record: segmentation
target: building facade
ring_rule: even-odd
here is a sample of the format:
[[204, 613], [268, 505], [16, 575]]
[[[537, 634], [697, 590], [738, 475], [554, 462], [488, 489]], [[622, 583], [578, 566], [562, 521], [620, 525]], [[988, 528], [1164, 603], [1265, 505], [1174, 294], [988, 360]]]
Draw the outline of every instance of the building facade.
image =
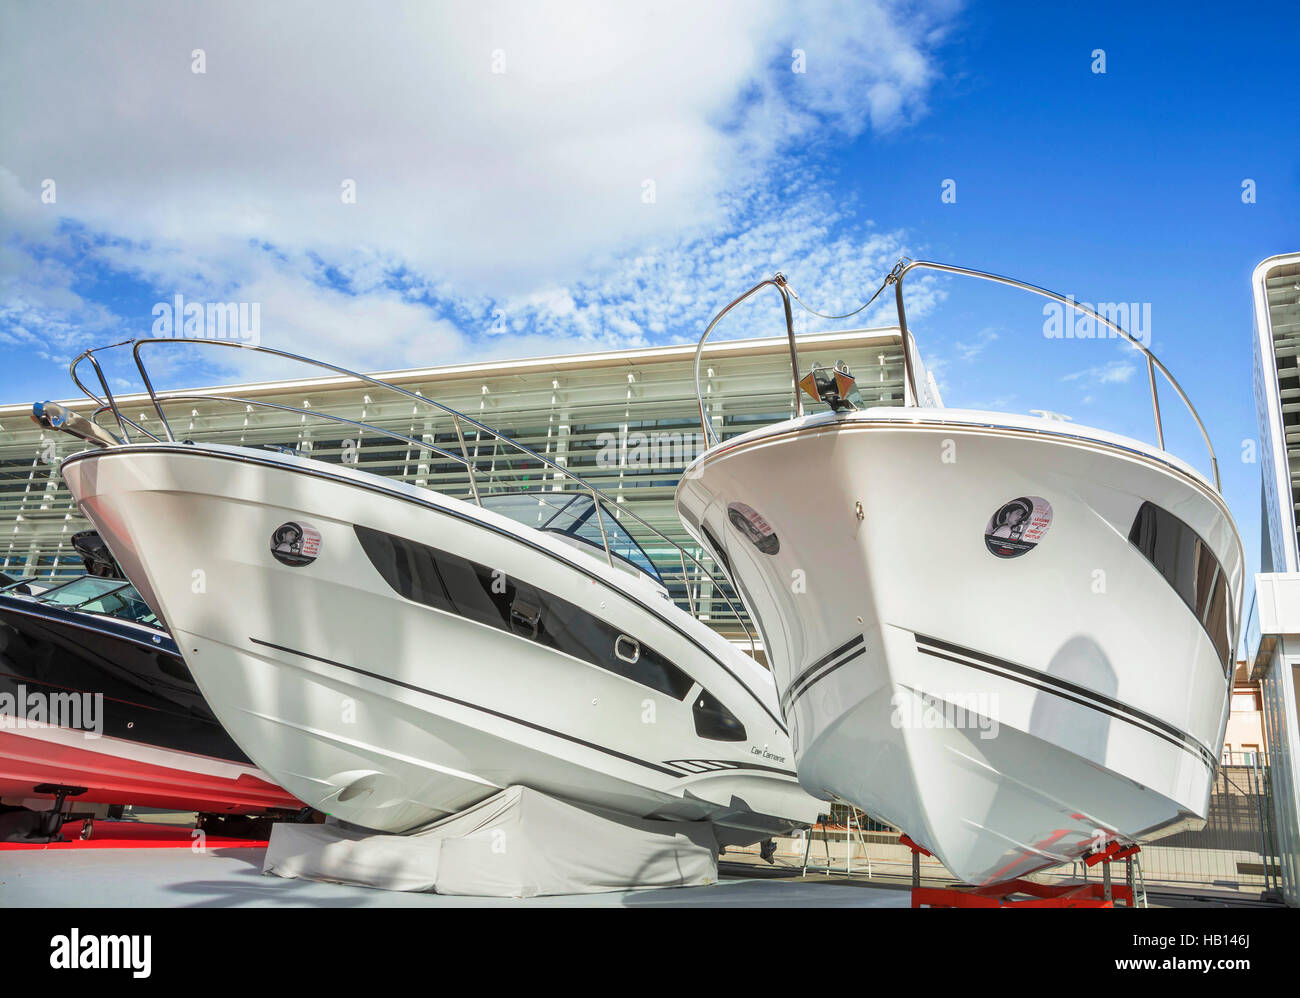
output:
[[1289, 905], [1300, 905], [1300, 721], [1295, 690], [1300, 681], [1300, 540], [1297, 535], [1297, 503], [1300, 499], [1300, 348], [1300, 253], [1268, 258], [1257, 267], [1252, 278], [1256, 326], [1254, 358], [1256, 406], [1260, 433], [1262, 529], [1261, 569], [1246, 626], [1248, 661], [1251, 677], [1260, 683], [1266, 753], [1269, 764], [1282, 892]]
[[[695, 385], [694, 346], [671, 346], [382, 373], [381, 379], [437, 401], [511, 437], [545, 458], [583, 477], [612, 498], [622, 523], [648, 552], [674, 600], [722, 626], [727, 614], [707, 612], [724, 587], [683, 561], [675, 543], [708, 560], [680, 526], [673, 505], [674, 490], [686, 464], [705, 449]], [[465, 421], [357, 379], [331, 376], [169, 392], [164, 412], [176, 438], [286, 449], [467, 498], [475, 487], [484, 492], [512, 491], [558, 476]], [[84, 446], [66, 434], [40, 429], [30, 418], [32, 399], [0, 408], [0, 570], [10, 577], [63, 578], [83, 571], [69, 538], [89, 525], [77, 511], [59, 473], [59, 462]], [[700, 365], [701, 386], [713, 426], [725, 438], [793, 415], [789, 341], [778, 337], [707, 344]], [[866, 405], [902, 404], [902, 351], [896, 327], [800, 336], [799, 367], [845, 361], [855, 374]], [[143, 394], [117, 397], [123, 414], [162, 435], [149, 398]], [[346, 423], [306, 414], [327, 413], [385, 429], [430, 445], [423, 448]], [[664, 536], [639, 530], [624, 511], [634, 512]], [[84, 415], [92, 415], [95, 405], [85, 400], [65, 403]], [[444, 457], [471, 455], [474, 483], [463, 465]], [[100, 413], [100, 422], [117, 431], [110, 414]]]

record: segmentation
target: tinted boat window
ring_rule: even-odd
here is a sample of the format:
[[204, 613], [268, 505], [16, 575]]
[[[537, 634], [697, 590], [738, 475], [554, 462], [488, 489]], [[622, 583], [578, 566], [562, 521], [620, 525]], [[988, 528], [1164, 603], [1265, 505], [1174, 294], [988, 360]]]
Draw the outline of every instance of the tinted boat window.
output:
[[612, 555], [662, 584], [662, 578], [652, 560], [620, 523], [617, 516], [604, 504], [598, 516], [592, 496], [584, 494], [507, 493], [482, 496], [483, 507], [507, 516], [516, 521], [547, 532], [557, 533], [599, 550], [600, 556], [604, 556], [606, 537]]
[[85, 576], [42, 592], [38, 597], [41, 602], [65, 606], [76, 607], [126, 586], [126, 581], [99, 577]]
[[694, 703], [693, 710], [695, 729], [698, 736], [709, 739], [732, 742], [745, 741], [747, 737], [743, 724], [719, 701], [705, 690], [701, 690]]
[[159, 625], [156, 617], [134, 588], [129, 585], [104, 596], [81, 605], [77, 609], [88, 612], [100, 613], [156, 627]]
[[[388, 584], [402, 597], [536, 641], [682, 701], [694, 684], [689, 675], [654, 650], [634, 642], [611, 625], [574, 604], [530, 584], [468, 559], [387, 533], [358, 525], [354, 529], [365, 553]], [[622, 636], [622, 658], [616, 652], [616, 644]]]
[[1209, 546], [1193, 529], [1174, 515], [1150, 502], [1144, 502], [1138, 512], [1128, 538], [1147, 558], [1182, 598], [1204, 628], [1214, 645], [1226, 673], [1231, 671], [1231, 623], [1226, 581], [1222, 568]]
[[1225, 666], [1225, 670], [1230, 671], [1232, 667], [1230, 656], [1229, 635], [1231, 628], [1229, 617], [1226, 580], [1221, 572], [1215, 582], [1214, 592], [1208, 602], [1203, 620], [1203, 625], [1215, 644], [1222, 662]]

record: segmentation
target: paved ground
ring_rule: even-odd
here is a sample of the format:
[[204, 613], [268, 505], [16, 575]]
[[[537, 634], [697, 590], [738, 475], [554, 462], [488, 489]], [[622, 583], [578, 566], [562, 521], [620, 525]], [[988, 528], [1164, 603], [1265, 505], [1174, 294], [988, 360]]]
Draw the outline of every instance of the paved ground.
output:
[[284, 879], [261, 875], [263, 849], [221, 848], [198, 854], [184, 848], [61, 851], [47, 850], [0, 852], [0, 907], [251, 907], [274, 906], [325, 907], [447, 907], [451, 906], [606, 907], [909, 907], [908, 892], [824, 878], [726, 876], [713, 887], [636, 891], [520, 900], [453, 897], [385, 891]]

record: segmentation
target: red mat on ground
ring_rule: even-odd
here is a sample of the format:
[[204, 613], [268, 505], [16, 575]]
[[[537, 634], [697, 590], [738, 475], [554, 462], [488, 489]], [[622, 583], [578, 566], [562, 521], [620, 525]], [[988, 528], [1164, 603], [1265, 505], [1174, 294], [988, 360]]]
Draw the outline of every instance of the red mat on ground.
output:
[[[91, 838], [84, 840], [80, 838], [82, 821], [67, 822], [61, 830], [66, 842], [34, 843], [0, 843], [0, 851], [11, 850], [134, 848], [183, 848], [192, 846], [197, 840], [192, 827], [131, 821], [95, 821]], [[251, 848], [265, 848], [268, 844], [267, 840], [239, 839], [209, 834], [202, 840], [205, 849], [234, 847]]]

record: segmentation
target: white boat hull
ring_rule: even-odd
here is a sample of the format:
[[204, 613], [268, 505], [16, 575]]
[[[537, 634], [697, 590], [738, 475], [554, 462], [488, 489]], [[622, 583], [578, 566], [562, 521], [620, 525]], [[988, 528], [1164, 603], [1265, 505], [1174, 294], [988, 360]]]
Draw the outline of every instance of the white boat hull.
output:
[[[248, 756], [303, 802], [353, 824], [382, 831], [402, 832], [446, 816], [513, 784], [624, 813], [716, 821], [722, 842], [751, 842], [814, 819], [819, 805], [798, 787], [770, 676], [756, 663], [664, 599], [657, 587], [543, 534], [457, 500], [339, 466], [243, 448], [149, 445], [80, 454], [64, 465], [69, 488], [142, 594], [165, 620], [212, 710]], [[690, 673], [692, 688], [669, 694], [507, 629], [398, 594], [359, 540], [364, 530], [445, 554], [463, 575], [467, 565], [487, 566], [508, 585], [532, 586], [581, 615], [574, 632], [599, 620]], [[692, 708], [702, 687], [725, 704], [744, 725], [746, 741], [717, 741], [697, 735]], [[273, 532], [292, 521], [319, 533], [317, 556], [308, 564], [284, 564], [270, 553]], [[465, 592], [466, 603], [490, 608], [492, 596]], [[564, 620], [544, 625], [563, 633]]]
[[[1128, 535], [1144, 501], [1172, 512], [1204, 540], [1223, 567], [1227, 612], [1238, 620], [1243, 571], [1240, 543], [1225, 505], [1195, 473], [1142, 444], [1070, 427], [1072, 437], [992, 414], [884, 409], [809, 417], [746, 435], [709, 452], [688, 469], [677, 491], [678, 510], [689, 530], [710, 548], [719, 548], [760, 627], [790, 728], [800, 780], [815, 796], [842, 798], [897, 826], [967, 883], [999, 883], [1065, 861], [1111, 839], [1132, 840], [1189, 817], [1204, 817], [1226, 721], [1231, 664], [1187, 605]], [[1047, 500], [1052, 513], [1038, 542], [1017, 554], [984, 537], [992, 516], [1018, 497]]]

